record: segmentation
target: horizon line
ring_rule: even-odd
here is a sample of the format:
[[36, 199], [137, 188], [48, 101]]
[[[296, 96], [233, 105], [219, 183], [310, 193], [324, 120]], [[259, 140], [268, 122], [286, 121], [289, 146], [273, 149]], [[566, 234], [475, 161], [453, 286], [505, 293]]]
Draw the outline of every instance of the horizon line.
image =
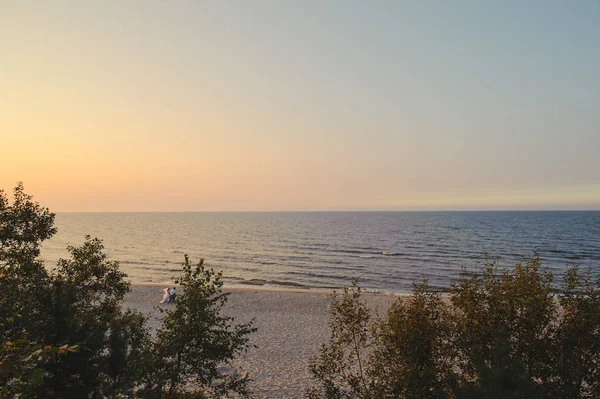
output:
[[175, 210], [155, 211], [51, 211], [51, 213], [141, 213], [382, 213], [399, 212], [407, 213], [428, 212], [432, 213], [437, 212], [454, 212], [458, 213], [463, 212], [600, 212], [600, 209], [466, 209], [462, 210], [452, 209], [418, 209], [416, 210], [207, 210], [203, 211], [197, 210], [187, 210], [179, 211]]

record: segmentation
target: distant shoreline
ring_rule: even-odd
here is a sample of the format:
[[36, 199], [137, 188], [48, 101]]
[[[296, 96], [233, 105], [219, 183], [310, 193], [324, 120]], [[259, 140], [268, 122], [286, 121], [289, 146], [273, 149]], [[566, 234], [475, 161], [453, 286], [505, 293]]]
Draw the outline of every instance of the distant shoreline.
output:
[[[318, 295], [331, 295], [334, 291], [340, 293], [344, 288], [335, 289], [313, 288], [288, 288], [276, 286], [265, 286], [261, 285], [253, 286], [242, 285], [238, 286], [230, 285], [224, 285], [223, 288], [224, 291], [238, 292], [242, 293], [247, 292], [262, 292], [285, 293], [313, 294]], [[178, 285], [173, 283], [137, 282], [131, 282], [131, 287], [158, 287], [162, 288], [172, 286], [178, 287]], [[363, 291], [363, 295], [384, 296], [406, 296], [411, 295], [408, 293], [387, 293], [379, 292]]]
[[289, 213], [287, 214], [326, 213], [506, 213], [537, 212], [541, 213], [546, 212], [600, 212], [600, 209], [483, 209], [479, 210], [475, 209], [460, 210], [444, 209], [438, 210], [312, 210], [260, 211], [256, 210], [242, 211], [225, 210], [211, 211], [58, 211], [52, 212], [58, 214], [179, 214], [194, 213], [217, 214], [282, 214]]

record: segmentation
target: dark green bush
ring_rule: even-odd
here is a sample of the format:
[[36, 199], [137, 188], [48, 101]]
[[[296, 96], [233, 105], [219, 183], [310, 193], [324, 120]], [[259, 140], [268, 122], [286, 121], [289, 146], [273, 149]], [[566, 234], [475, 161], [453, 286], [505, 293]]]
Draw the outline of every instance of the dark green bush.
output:
[[178, 293], [175, 309], [162, 310], [165, 314], [162, 326], [157, 333], [157, 338], [152, 347], [153, 355], [152, 369], [145, 377], [144, 395], [158, 398], [162, 392], [166, 392], [168, 398], [172, 393], [196, 392], [202, 397], [222, 397], [229, 392], [235, 392], [243, 396], [248, 395], [247, 380], [234, 370], [228, 372], [220, 371], [223, 365], [230, 365], [231, 361], [248, 347], [248, 335], [255, 331], [251, 323], [234, 325], [233, 318], [221, 315], [221, 311], [227, 300], [229, 294], [222, 292], [221, 274], [205, 268], [202, 261], [193, 268], [186, 254], [182, 277], [177, 282], [182, 289]]
[[248, 396], [247, 380], [232, 372], [224, 373], [219, 366], [227, 364], [248, 346], [248, 335], [254, 330], [250, 324], [235, 325], [232, 319], [220, 315], [227, 296], [221, 290], [220, 274], [205, 269], [201, 262], [194, 270], [186, 258], [180, 283], [181, 287], [175, 309], [167, 311], [164, 323], [156, 336], [150, 334], [144, 317], [141, 313], [123, 308], [123, 299], [130, 287], [116, 262], [106, 260], [101, 241], [87, 237], [82, 247], [69, 247], [70, 259], [60, 259], [54, 270], [48, 270], [38, 258], [40, 243], [54, 234], [54, 215], [23, 193], [23, 187], [20, 183], [14, 190], [14, 201], [10, 204], [5, 193], [0, 191], [0, 329], [0, 397], [41, 398], [103, 398], [107, 397], [188, 398], [222, 397], [233, 393]]
[[[397, 298], [385, 315], [371, 322], [368, 309], [357, 286], [345, 290], [341, 299], [335, 295], [331, 309], [331, 340], [321, 350], [320, 355], [311, 360], [311, 373], [317, 384], [306, 393], [309, 398], [591, 398], [600, 397], [600, 282], [592, 280], [589, 272], [581, 274], [577, 268], [567, 269], [563, 284], [556, 289], [553, 285], [553, 273], [541, 267], [539, 255], [535, 254], [524, 264], [519, 264], [511, 271], [499, 271], [495, 262], [487, 261], [478, 273], [466, 275], [452, 287], [447, 302], [439, 294], [428, 291], [426, 284], [417, 284], [411, 296]], [[360, 340], [340, 339], [340, 331], [350, 331], [359, 324]], [[355, 357], [351, 353], [361, 354], [360, 364]]]
[[369, 379], [369, 371], [365, 362], [368, 358], [371, 343], [369, 330], [371, 313], [368, 307], [361, 299], [361, 289], [355, 284], [350, 288], [346, 288], [341, 296], [334, 293], [332, 297], [331, 308], [332, 317], [330, 323], [331, 336], [329, 345], [323, 345], [319, 357], [311, 362], [310, 369], [313, 376], [322, 383], [320, 390], [315, 387], [307, 394], [311, 398], [325, 397], [330, 398], [343, 398], [347, 397], [366, 398], [371, 398], [372, 383]]
[[552, 366], [552, 377], [549, 381], [550, 388], [553, 392], [552, 398], [583, 397], [600, 397], [600, 280], [593, 281], [589, 270], [582, 274], [578, 268], [571, 268], [567, 272], [563, 286], [558, 298], [563, 313], [558, 322], [554, 338], [556, 350], [551, 353], [550, 359]]

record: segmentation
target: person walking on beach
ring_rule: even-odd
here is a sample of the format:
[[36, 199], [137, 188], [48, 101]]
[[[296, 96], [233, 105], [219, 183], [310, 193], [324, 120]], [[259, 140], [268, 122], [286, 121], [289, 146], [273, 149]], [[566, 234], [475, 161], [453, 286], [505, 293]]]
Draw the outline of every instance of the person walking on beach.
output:
[[175, 303], [176, 291], [176, 287], [174, 287], [170, 289], [169, 303]]
[[163, 288], [163, 297], [161, 302], [159, 303], [169, 303], [171, 298], [170, 297], [170, 290], [169, 288], [165, 288], [164, 290]]

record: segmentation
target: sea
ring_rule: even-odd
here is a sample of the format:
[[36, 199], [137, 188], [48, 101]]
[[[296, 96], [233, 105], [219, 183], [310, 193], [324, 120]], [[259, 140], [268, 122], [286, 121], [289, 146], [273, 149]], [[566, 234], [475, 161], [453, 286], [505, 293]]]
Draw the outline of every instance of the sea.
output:
[[567, 267], [575, 265], [600, 273], [600, 211], [493, 211], [487, 212], [337, 212], [187, 213], [57, 213], [55, 223], [58, 233], [43, 245], [42, 258], [50, 268], [60, 259], [68, 257], [67, 247], [81, 245], [86, 235], [102, 239], [108, 259], [118, 261], [133, 283], [170, 283], [180, 272], [185, 253], [194, 264], [203, 258], [206, 266], [223, 272], [225, 286], [261, 286], [277, 288], [323, 289], [339, 289], [357, 280], [364, 290], [376, 292], [403, 293], [410, 292], [414, 283], [426, 279], [432, 289], [445, 291], [464, 273], [462, 267], [469, 271], [475, 271], [484, 264], [484, 254], [498, 261], [500, 268], [510, 268], [538, 251], [544, 264], [560, 277]]

